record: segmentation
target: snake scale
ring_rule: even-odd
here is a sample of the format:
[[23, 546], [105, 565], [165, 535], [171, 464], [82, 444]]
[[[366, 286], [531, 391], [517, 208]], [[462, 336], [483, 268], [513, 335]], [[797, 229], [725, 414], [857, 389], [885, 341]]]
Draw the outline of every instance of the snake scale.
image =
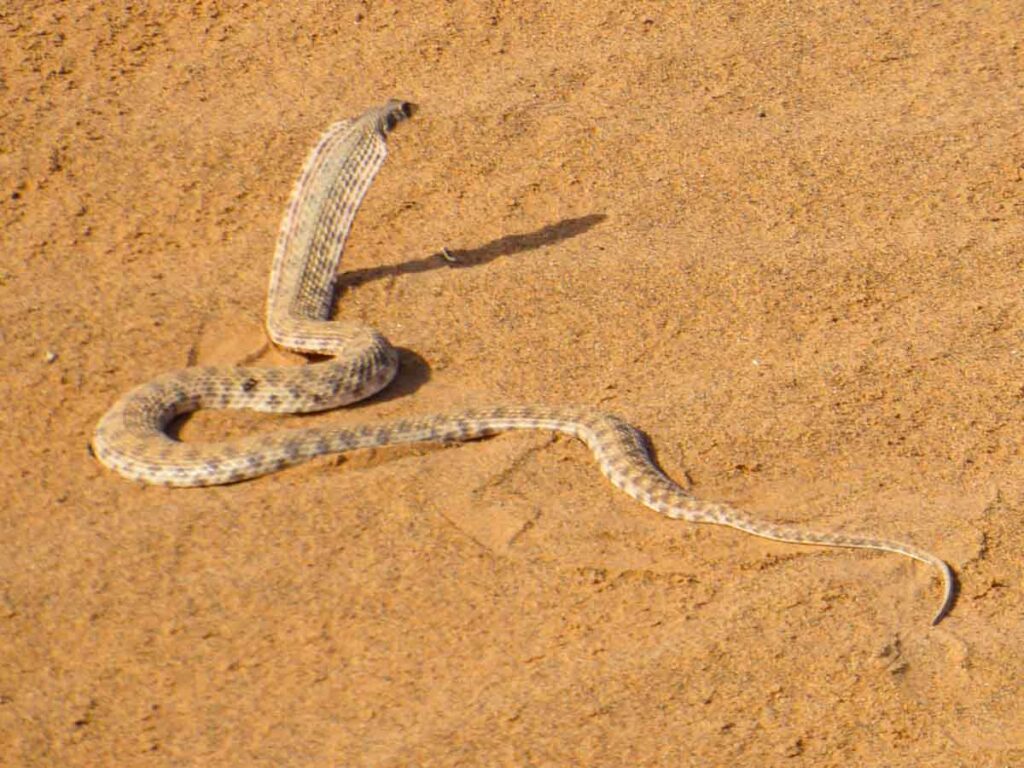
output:
[[279, 346], [304, 353], [330, 356], [324, 361], [290, 367], [194, 367], [162, 375], [128, 392], [99, 420], [92, 443], [93, 453], [104, 465], [130, 479], [158, 485], [204, 486], [237, 482], [274, 472], [317, 456], [401, 443], [469, 441], [508, 430], [529, 429], [556, 431], [577, 437], [591, 450], [603, 475], [628, 495], [669, 518], [728, 526], [765, 539], [802, 544], [882, 550], [910, 557], [937, 568], [944, 584], [943, 599], [932, 623], [937, 623], [949, 611], [955, 595], [955, 578], [949, 564], [933, 554], [902, 542], [872, 537], [810, 531], [756, 520], [725, 504], [698, 500], [666, 476], [652, 460], [643, 434], [619, 418], [587, 407], [503, 406], [352, 428], [313, 426], [206, 444], [186, 444], [170, 437], [165, 429], [175, 416], [206, 408], [240, 408], [269, 412], [300, 413], [321, 411], [365, 399], [388, 385], [398, 371], [398, 353], [377, 330], [357, 322], [331, 320], [337, 268], [351, 224], [368, 189], [385, 160], [387, 135], [414, 112], [411, 103], [393, 100], [358, 117], [331, 124], [311, 152], [294, 187], [281, 226], [271, 273], [266, 319], [269, 337]]

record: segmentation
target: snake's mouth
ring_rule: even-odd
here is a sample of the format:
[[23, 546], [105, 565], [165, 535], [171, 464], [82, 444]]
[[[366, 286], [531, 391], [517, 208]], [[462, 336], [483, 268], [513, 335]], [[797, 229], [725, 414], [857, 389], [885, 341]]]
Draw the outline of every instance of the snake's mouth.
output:
[[419, 109], [413, 102], [391, 99], [385, 106], [385, 111], [381, 126], [385, 133], [389, 133], [396, 127], [398, 123], [413, 116], [413, 114]]

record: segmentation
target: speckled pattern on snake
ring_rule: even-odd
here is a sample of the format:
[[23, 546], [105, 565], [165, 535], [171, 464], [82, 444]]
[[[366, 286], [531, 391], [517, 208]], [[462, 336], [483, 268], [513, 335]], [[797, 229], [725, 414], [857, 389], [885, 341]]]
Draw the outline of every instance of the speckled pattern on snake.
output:
[[298, 413], [321, 411], [362, 400], [387, 386], [398, 370], [398, 355], [379, 331], [357, 322], [330, 320], [337, 268], [352, 221], [370, 185], [385, 160], [387, 135], [414, 112], [411, 103], [393, 100], [358, 117], [332, 124], [319, 140], [302, 169], [284, 215], [271, 272], [266, 319], [271, 341], [293, 351], [330, 356], [326, 361], [291, 367], [195, 367], [164, 374], [123, 395], [100, 420], [91, 446], [101, 463], [129, 479], [168, 486], [204, 486], [248, 480], [322, 455], [400, 443], [469, 441], [513, 429], [551, 430], [568, 434], [584, 442], [611, 483], [648, 507], [673, 519], [729, 526], [763, 538], [800, 544], [873, 549], [906, 555], [938, 569], [944, 589], [941, 605], [932, 622], [936, 623], [951, 609], [956, 582], [951, 568], [939, 557], [908, 544], [879, 538], [813, 531], [756, 520], [725, 504], [696, 499], [665, 475], [651, 460], [643, 433], [618, 418], [587, 407], [503, 406], [353, 428], [314, 426], [213, 443], [187, 444], [171, 438], [165, 430], [173, 417], [200, 409], [238, 408], [269, 412]]

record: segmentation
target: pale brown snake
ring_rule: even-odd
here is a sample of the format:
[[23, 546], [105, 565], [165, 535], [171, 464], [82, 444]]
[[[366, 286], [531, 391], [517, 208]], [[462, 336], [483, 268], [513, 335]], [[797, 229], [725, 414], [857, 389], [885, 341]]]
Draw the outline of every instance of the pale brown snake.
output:
[[171, 438], [164, 429], [175, 416], [204, 408], [236, 408], [289, 413], [322, 411], [360, 400], [382, 390], [397, 373], [398, 357], [391, 345], [377, 330], [357, 322], [330, 320], [336, 272], [351, 223], [371, 183], [386, 158], [386, 135], [413, 112], [410, 103], [393, 100], [356, 118], [332, 124], [311, 153], [294, 188], [282, 224], [272, 268], [266, 318], [269, 336], [276, 344], [295, 351], [332, 356], [328, 361], [290, 367], [190, 368], [162, 375], [124, 395], [99, 421], [92, 444], [96, 458], [127, 478], [147, 483], [176, 486], [201, 486], [230, 483], [257, 477], [321, 455], [409, 442], [462, 442], [513, 429], [553, 430], [575, 436], [590, 448], [602, 473], [616, 486], [651, 509], [675, 519], [729, 526], [766, 539], [793, 543], [882, 550], [908, 556], [935, 567], [943, 578], [944, 594], [934, 624], [952, 607], [956, 582], [950, 566], [933, 554], [898, 541], [835, 533], [823, 533], [758, 521], [725, 504], [696, 499], [661, 472], [651, 459], [642, 433], [618, 418], [587, 407], [504, 406], [354, 428], [314, 426], [213, 443], [187, 444]]

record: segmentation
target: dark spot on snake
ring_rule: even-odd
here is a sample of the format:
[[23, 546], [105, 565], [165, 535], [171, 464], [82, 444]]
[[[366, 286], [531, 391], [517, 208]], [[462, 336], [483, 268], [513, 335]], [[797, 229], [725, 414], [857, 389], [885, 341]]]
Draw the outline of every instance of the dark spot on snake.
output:
[[250, 392], [256, 389], [258, 385], [258, 381], [252, 377], [248, 377], [241, 382], [241, 387], [244, 392]]

